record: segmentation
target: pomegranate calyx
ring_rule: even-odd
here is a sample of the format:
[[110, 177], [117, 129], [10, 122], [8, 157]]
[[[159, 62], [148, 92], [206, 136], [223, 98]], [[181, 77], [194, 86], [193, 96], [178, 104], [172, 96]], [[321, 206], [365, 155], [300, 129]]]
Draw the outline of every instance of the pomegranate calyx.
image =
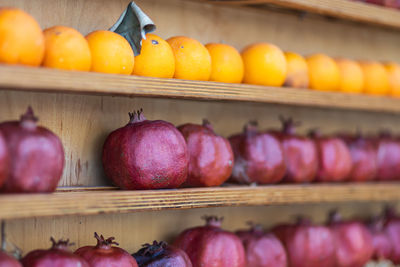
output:
[[282, 132], [289, 135], [294, 135], [296, 131], [296, 127], [300, 126], [302, 124], [300, 122], [292, 120], [294, 119], [290, 117], [288, 118], [286, 118], [282, 116], [279, 116], [279, 120], [281, 121], [282, 125]]
[[31, 106], [29, 106], [25, 114], [21, 115], [20, 120], [21, 126], [24, 128], [28, 129], [32, 129], [36, 128], [38, 120], [38, 119], [34, 114], [34, 112]]
[[74, 243], [70, 242], [70, 240], [69, 239], [65, 240], [61, 239], [57, 241], [52, 237], [50, 239], [51, 243], [52, 241], [52, 245], [51, 249], [55, 249], [68, 251], [69, 250], [68, 247], [75, 245]]
[[249, 221], [246, 223], [249, 227], [250, 226], [252, 232], [255, 233], [263, 233], [263, 228], [261, 224], [254, 223], [253, 221]]
[[258, 131], [258, 122], [256, 120], [252, 120], [250, 121], [244, 126], [244, 130], [245, 134], [249, 135], [253, 135], [257, 133]]
[[329, 222], [332, 223], [338, 223], [342, 221], [342, 217], [337, 210], [332, 210], [329, 214]]
[[96, 231], [94, 234], [94, 236], [97, 240], [97, 244], [96, 247], [98, 248], [109, 249], [114, 245], [118, 246], [120, 244], [114, 241], [115, 239], [114, 237], [110, 237], [106, 239], [105, 239], [103, 235], [98, 235]]
[[168, 244], [164, 241], [158, 242], [155, 239], [152, 244], [143, 244], [141, 249], [132, 255], [140, 266], [145, 264], [158, 257], [165, 253], [166, 248]]
[[138, 110], [131, 113], [128, 113], [130, 118], [129, 124], [134, 123], [136, 123], [141, 122], [146, 120], [145, 116], [143, 114], [143, 110], [142, 108]]
[[297, 215], [296, 221], [297, 225], [311, 225], [312, 223], [310, 219], [300, 215], [298, 217]]
[[210, 120], [204, 119], [203, 120], [202, 125], [212, 131], [214, 131], [214, 130], [210, 122], [208, 121]]
[[308, 133], [308, 136], [312, 138], [318, 138], [322, 136], [321, 131], [319, 130], [320, 129], [315, 128], [311, 129]]
[[222, 220], [223, 222], [224, 217], [210, 216], [205, 215], [205, 216], [201, 217], [206, 221], [206, 226], [210, 226], [220, 228], [221, 226]]

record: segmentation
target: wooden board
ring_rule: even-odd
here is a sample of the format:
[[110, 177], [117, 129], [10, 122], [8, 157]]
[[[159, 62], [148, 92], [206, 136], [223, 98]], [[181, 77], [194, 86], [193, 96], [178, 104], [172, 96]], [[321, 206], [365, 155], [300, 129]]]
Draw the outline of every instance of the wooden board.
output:
[[168, 190], [128, 191], [113, 190], [107, 191], [59, 192], [52, 194], [34, 194], [0, 195], [0, 219], [8, 219], [68, 215], [87, 215], [111, 213], [123, 213], [143, 211], [174, 209], [187, 209], [211, 207], [269, 205], [318, 203], [373, 201], [400, 201], [400, 184], [373, 183], [371, 184], [336, 184], [314, 185], [286, 185], [264, 186], [236, 186], [220, 188], [196, 188], [190, 189]]
[[398, 113], [400, 109], [400, 99], [397, 98], [347, 94], [331, 92], [323, 92], [306, 89], [275, 87], [256, 86], [244, 84], [233, 84], [172, 79], [162, 79], [125, 75], [116, 75], [82, 72], [61, 71], [43, 68], [17, 67], [4, 65], [0, 65], [0, 89], [11, 89], [26, 91], [61, 93], [115, 95], [131, 97], [138, 96], [205, 100], [230, 101], [243, 101], [265, 103], [285, 104], [312, 107], [337, 108]]

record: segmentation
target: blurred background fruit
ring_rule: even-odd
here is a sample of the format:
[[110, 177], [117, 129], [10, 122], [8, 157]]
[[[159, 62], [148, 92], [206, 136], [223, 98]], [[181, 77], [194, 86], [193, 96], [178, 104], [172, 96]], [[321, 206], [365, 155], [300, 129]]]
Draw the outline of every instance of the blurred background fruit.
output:
[[286, 80], [284, 84], [285, 86], [299, 88], [308, 88], [309, 84], [309, 80], [308, 67], [306, 60], [300, 55], [296, 53], [292, 52], [285, 52], [285, 56], [287, 63], [287, 73]]
[[389, 78], [390, 95], [398, 97], [400, 97], [400, 65], [397, 65], [399, 64], [393, 62], [389, 62], [384, 65], [388, 74]]
[[142, 40], [142, 47], [141, 51], [139, 55], [135, 57], [135, 63], [133, 71], [134, 76], [135, 75], [152, 77], [163, 78], [171, 78], [174, 76], [175, 68], [175, 59], [173, 51], [170, 45], [163, 39], [156, 35], [152, 34], [147, 34], [145, 39]]
[[43, 32], [37, 22], [32, 16], [21, 10], [14, 8], [0, 8], [0, 63], [17, 64], [21, 64], [33, 66], [38, 66], [42, 63], [45, 47]]
[[107, 73], [122, 74], [132, 74], [134, 63], [134, 54], [130, 45], [126, 39], [119, 34], [109, 31], [98, 30], [91, 33], [86, 36], [86, 39], [89, 45], [92, 57], [91, 71]]
[[363, 92], [368, 94], [381, 95], [387, 95], [389, 92], [389, 78], [384, 66], [380, 63], [372, 61], [361, 61], [359, 62], [364, 74], [364, 87]]
[[349, 93], [361, 93], [363, 89], [364, 85], [364, 76], [361, 68], [359, 64], [352, 60], [341, 58], [335, 60], [340, 72], [339, 91]]
[[309, 70], [310, 88], [311, 89], [325, 91], [334, 91], [338, 90], [340, 82], [340, 72], [338, 67], [334, 60], [328, 56], [321, 54], [314, 54], [306, 58]]

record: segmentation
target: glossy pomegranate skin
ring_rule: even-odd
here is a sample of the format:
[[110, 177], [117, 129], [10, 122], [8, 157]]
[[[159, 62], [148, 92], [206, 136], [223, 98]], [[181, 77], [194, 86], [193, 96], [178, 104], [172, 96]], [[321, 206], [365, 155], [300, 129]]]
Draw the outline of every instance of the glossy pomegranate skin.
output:
[[139, 251], [132, 255], [138, 263], [139, 267], [164, 267], [168, 266], [175, 267], [192, 267], [192, 264], [187, 254], [182, 250], [163, 242], [157, 243], [159, 242], [154, 241], [152, 245], [148, 244], [143, 245], [143, 248], [139, 250]]
[[257, 127], [255, 123], [250, 123], [245, 126], [244, 132], [230, 137], [229, 138], [234, 154], [234, 161], [235, 159], [232, 175], [232, 180], [239, 183], [248, 184], [254, 183], [261, 184], [272, 184], [280, 182], [284, 177], [286, 170], [282, 146], [278, 138], [273, 135], [273, 134], [265, 132], [258, 132]]
[[11, 256], [6, 253], [2, 251], [0, 251], [0, 267], [22, 267], [21, 263]]
[[184, 231], [178, 236], [174, 243], [175, 246], [185, 251], [191, 260], [193, 267], [212, 267], [216, 266], [221, 267], [246, 267], [244, 249], [241, 241], [237, 236], [232, 233], [225, 231], [220, 228], [220, 221], [214, 217], [208, 217], [206, 226], [191, 228]]
[[203, 125], [189, 124], [185, 124], [178, 127], [178, 129], [182, 134], [186, 141], [190, 157], [189, 160], [189, 168], [188, 177], [184, 185], [189, 187], [202, 186], [218, 186], [224, 183], [230, 176], [232, 172], [234, 158], [231, 146], [228, 140], [215, 134], [211, 125], [208, 121], [204, 120]]
[[254, 226], [251, 230], [240, 230], [235, 233], [241, 239], [245, 249], [246, 257], [246, 262], [247, 266], [256, 267], [286, 267], [288, 263], [286, 252], [284, 247], [279, 239], [272, 233], [264, 233], [262, 229], [258, 226]]
[[104, 169], [107, 176], [112, 180], [114, 184], [124, 189], [132, 190], [135, 189], [149, 189], [176, 188], [185, 182], [187, 177], [189, 156], [185, 140], [180, 132], [171, 123], [160, 120], [152, 121], [148, 120], [139, 112], [130, 114], [131, 120], [127, 125], [112, 132], [107, 138], [104, 144], [102, 160]]
[[8, 176], [9, 172], [9, 167], [10, 161], [9, 154], [5, 139], [2, 133], [0, 131], [0, 187], [3, 185]]
[[377, 180], [383, 181], [387, 181], [400, 180], [400, 142], [386, 133], [382, 133], [380, 137], [375, 139], [375, 143], [377, 148], [377, 161], [378, 167]]
[[384, 221], [382, 218], [378, 218], [369, 223], [369, 228], [371, 235], [372, 239], [373, 251], [373, 259], [377, 260], [386, 259], [390, 259], [392, 255], [393, 247], [389, 236], [384, 230]]
[[57, 244], [52, 238], [53, 246], [48, 250], [35, 250], [28, 253], [21, 261], [22, 265], [25, 267], [79, 267], [90, 267], [88, 263], [84, 259], [77, 255], [75, 255], [68, 250], [68, 241], [59, 241]]
[[102, 236], [98, 236], [95, 232], [95, 237], [97, 240], [97, 246], [88, 246], [82, 247], [76, 250], [73, 254], [80, 256], [88, 262], [90, 267], [110, 267], [114, 266], [123, 267], [136, 267], [138, 266], [135, 259], [126, 251], [118, 247], [112, 246], [113, 244], [117, 245], [119, 244], [115, 242], [113, 237], [106, 239]]
[[392, 253], [390, 258], [389, 258], [392, 262], [396, 264], [400, 264], [400, 218], [397, 216], [392, 208], [387, 208], [386, 212], [386, 216], [384, 226], [384, 232], [389, 236], [392, 246]]
[[348, 180], [350, 174], [352, 170], [352, 160], [350, 152], [346, 144], [342, 139], [335, 137], [322, 136], [318, 133], [311, 133], [310, 135], [314, 140], [316, 144], [318, 152], [319, 162], [319, 168], [316, 180], [320, 182], [342, 182]]
[[0, 123], [0, 131], [4, 136], [8, 149], [10, 160], [10, 171], [1, 191], [8, 193], [16, 193], [23, 192], [27, 193], [40, 192], [54, 192], [61, 178], [63, 171], [65, 159], [63, 146], [60, 140], [54, 133], [43, 127], [37, 126], [37, 119], [34, 115], [33, 110], [29, 107], [27, 112], [21, 116], [21, 121], [11, 121]]
[[318, 225], [314, 225], [305, 220], [301, 220], [295, 225], [283, 225], [275, 227], [273, 231], [276, 235], [281, 240], [285, 247], [288, 255], [289, 266], [302, 267], [318, 267], [322, 266], [327, 267], [335, 267], [335, 253], [334, 238], [332, 233], [328, 227]]
[[281, 140], [286, 167], [286, 173], [284, 179], [285, 182], [296, 183], [305, 183], [314, 181], [318, 170], [318, 154], [315, 142], [310, 138], [302, 136], [296, 134], [295, 128], [296, 124], [292, 119], [285, 119], [281, 119], [283, 126], [282, 132], [273, 133]]

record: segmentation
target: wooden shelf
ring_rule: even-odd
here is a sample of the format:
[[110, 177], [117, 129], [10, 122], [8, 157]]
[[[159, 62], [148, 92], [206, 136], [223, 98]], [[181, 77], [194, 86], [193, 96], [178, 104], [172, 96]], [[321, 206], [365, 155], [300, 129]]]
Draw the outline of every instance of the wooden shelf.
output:
[[333, 17], [348, 20], [377, 25], [382, 26], [386, 26], [394, 28], [400, 28], [400, 11], [392, 8], [383, 7], [371, 4], [346, 0], [201, 0], [199, 1], [229, 5], [254, 6], [260, 6], [268, 4], [272, 4], [277, 6], [299, 10]]
[[83, 189], [72, 192], [58, 192], [51, 194], [35, 194], [0, 195], [0, 219], [7, 219], [68, 215], [85, 215], [111, 213], [120, 213], [172, 209], [183, 209], [232, 206], [244, 206], [290, 204], [319, 203], [373, 201], [393, 201], [400, 200], [400, 184], [380, 183], [381, 184], [303, 185], [247, 186], [237, 186], [217, 188], [204, 188], [169, 190], [132, 191], [110, 190], [106, 191], [93, 189]]
[[0, 65], [0, 89], [58, 93], [92, 94], [99, 95], [109, 95], [154, 97], [226, 101], [242, 101], [303, 106], [360, 110], [395, 113], [400, 112], [400, 99], [388, 97], [382, 97], [363, 95], [357, 95], [329, 92], [322, 92], [305, 89], [258, 86], [243, 84], [232, 84], [171, 79], [162, 79], [123, 75], [117, 75], [83, 72], [62, 71], [50, 69]]

